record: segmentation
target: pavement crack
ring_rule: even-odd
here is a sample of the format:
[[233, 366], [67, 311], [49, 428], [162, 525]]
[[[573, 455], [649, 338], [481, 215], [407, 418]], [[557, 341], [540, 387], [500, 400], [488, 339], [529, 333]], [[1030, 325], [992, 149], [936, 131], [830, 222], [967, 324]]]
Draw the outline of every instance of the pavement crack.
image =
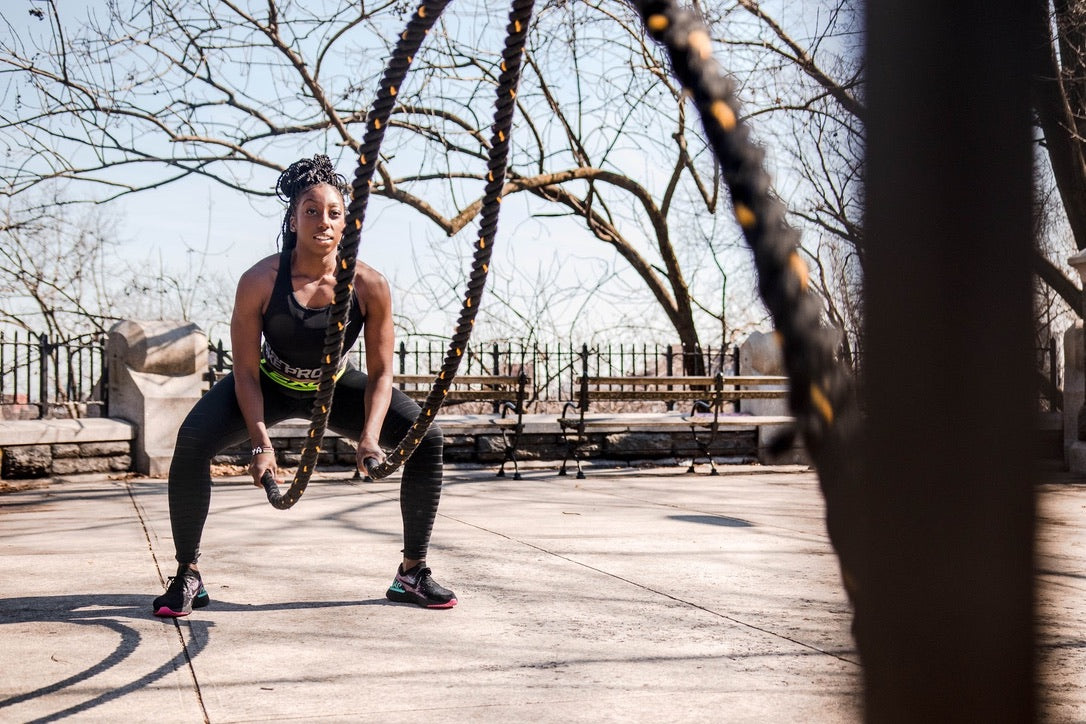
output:
[[859, 661], [752, 623], [737, 618], [694, 602], [602, 569], [521, 539], [452, 516], [439, 514], [443, 517], [456, 522], [519, 544], [553, 557], [624, 583], [706, 613], [738, 625], [790, 643], [795, 645], [855, 666], [861, 666]]
[[[194, 666], [193, 659], [179, 621], [176, 617], [172, 622], [185, 660], [189, 675], [193, 683], [193, 690], [205, 724], [209, 724], [210, 718], [202, 694], [201, 686]], [[125, 490], [135, 511], [144, 535], [145, 540], [161, 584], [165, 587], [167, 578], [163, 575], [161, 566], [153, 547], [152, 538], [143, 508], [138, 502], [128, 481], [124, 481]]]

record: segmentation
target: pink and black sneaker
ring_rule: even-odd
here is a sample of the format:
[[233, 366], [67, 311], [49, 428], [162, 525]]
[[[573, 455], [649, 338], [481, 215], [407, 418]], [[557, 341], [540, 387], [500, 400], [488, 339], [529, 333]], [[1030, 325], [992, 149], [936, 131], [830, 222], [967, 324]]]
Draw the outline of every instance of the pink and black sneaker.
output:
[[176, 576], [169, 577], [167, 590], [164, 594], [155, 598], [152, 603], [152, 611], [155, 616], [162, 617], [180, 617], [189, 615], [194, 608], [202, 608], [208, 606], [211, 600], [203, 584], [199, 572], [189, 567], [179, 568]]
[[444, 609], [451, 608], [458, 603], [454, 593], [435, 582], [431, 576], [431, 569], [420, 563], [408, 571], [403, 571], [402, 566], [398, 567], [397, 573], [393, 582], [386, 593], [388, 600], [396, 602], [412, 603], [422, 607], [434, 609]]

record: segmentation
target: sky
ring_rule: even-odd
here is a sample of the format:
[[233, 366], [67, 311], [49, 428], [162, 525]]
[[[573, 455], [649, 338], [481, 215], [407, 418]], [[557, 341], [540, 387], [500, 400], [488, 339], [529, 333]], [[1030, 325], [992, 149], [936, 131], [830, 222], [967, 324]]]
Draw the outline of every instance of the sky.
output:
[[[642, 286], [609, 249], [564, 219], [532, 219], [524, 201], [511, 196], [503, 206], [485, 310], [504, 316], [508, 328], [512, 307], [502, 299], [556, 328], [578, 329], [577, 334], [589, 334], [601, 325], [622, 324], [667, 341], [671, 333]], [[199, 263], [224, 278], [230, 288], [244, 269], [274, 249], [284, 207], [275, 198], [257, 199], [243, 195], [208, 179], [192, 177], [165, 187], [131, 194], [110, 203], [109, 208], [122, 222], [119, 233], [125, 256], [153, 270], [164, 268], [191, 271]], [[359, 258], [385, 273], [392, 283], [395, 307], [411, 315], [401, 326], [433, 334], [451, 333], [464, 287], [476, 224], [449, 241], [433, 224], [407, 208], [375, 198], [370, 203]], [[33, 0], [0, 0], [0, 9], [11, 22], [33, 23], [24, 8], [45, 6]], [[555, 290], [580, 287], [591, 290], [600, 279], [611, 279], [606, 290], [575, 299], [557, 295]], [[443, 299], [432, 299], [432, 289], [448, 285], [450, 279], [458, 280], [457, 291]], [[268, 170], [262, 182], [271, 189], [276, 174]], [[490, 107], [473, 109], [479, 117], [489, 118]], [[61, 3], [62, 11], [71, 12], [71, 6]], [[458, 24], [464, 26], [463, 15], [456, 15]], [[312, 153], [302, 148], [295, 157]], [[350, 176], [353, 167], [339, 169]], [[204, 326], [221, 325], [222, 319]]]

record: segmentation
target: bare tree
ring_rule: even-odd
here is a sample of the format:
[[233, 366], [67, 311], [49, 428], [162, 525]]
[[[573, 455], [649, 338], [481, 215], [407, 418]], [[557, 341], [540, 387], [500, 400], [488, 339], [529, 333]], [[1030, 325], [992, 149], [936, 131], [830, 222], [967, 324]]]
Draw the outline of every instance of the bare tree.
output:
[[826, 321], [841, 331], [841, 350], [844, 361], [854, 362], [862, 328], [863, 204], [863, 59], [860, 45], [862, 20], [851, 2], [836, 0], [795, 5], [777, 1], [737, 0], [704, 8], [713, 28], [721, 30], [716, 40], [727, 49], [722, 54], [741, 82], [741, 94], [757, 133], [770, 151], [770, 159], [777, 169], [778, 190], [790, 212], [792, 223], [803, 232], [803, 252], [812, 269], [811, 282], [823, 301]]
[[104, 333], [113, 322], [108, 311], [112, 306], [103, 263], [113, 243], [110, 224], [94, 211], [79, 213], [73, 210], [50, 205], [42, 207], [8, 203], [3, 210], [0, 227], [0, 323], [46, 334], [54, 341], [88, 333]]
[[211, 321], [225, 327], [229, 314], [230, 289], [222, 274], [208, 267], [212, 252], [207, 248], [190, 249], [188, 264], [179, 265], [158, 259], [136, 259], [117, 230], [123, 226], [121, 218], [102, 207], [71, 206], [51, 193], [40, 203], [33, 203], [31, 194], [9, 199], [0, 212], [0, 325], [17, 327], [58, 340], [104, 333], [120, 319], [171, 319]]
[[[32, 4], [46, 31], [36, 47], [14, 32], [0, 62], [10, 80], [0, 131], [10, 151], [3, 170], [8, 193], [20, 193], [50, 179], [63, 178], [92, 184], [100, 201], [200, 174], [249, 194], [267, 194], [269, 176], [302, 146], [344, 155], [356, 148], [367, 101], [405, 9], [401, 2], [372, 5], [328, 1], [315, 7], [269, 2], [256, 9], [228, 0], [211, 6], [191, 0], [112, 4], [77, 29], [51, 0]], [[699, 347], [697, 315], [669, 221], [696, 211], [715, 213], [719, 206], [716, 169], [695, 128], [688, 126], [684, 99], [627, 6], [603, 1], [544, 5], [529, 49], [519, 110], [523, 118], [506, 196], [526, 192], [537, 199], [536, 214], [558, 211], [578, 219], [592, 237], [610, 246], [634, 272], [687, 348]], [[393, 125], [403, 132], [385, 151], [373, 196], [410, 206], [452, 237], [478, 215], [488, 112], [501, 42], [490, 10], [465, 4], [418, 58], [416, 75], [400, 93]], [[475, 33], [461, 30], [472, 13], [479, 19]]]
[[[1034, 15], [1045, 20], [1033, 29], [1031, 46], [1034, 50], [1035, 77], [1034, 105], [1042, 136], [1042, 146], [1049, 162], [1052, 176], [1074, 244], [1079, 250], [1086, 249], [1086, 138], [1083, 134], [1086, 129], [1086, 3], [1081, 0], [1032, 0], [1042, 4], [1045, 11]], [[1068, 276], [1061, 261], [1045, 255], [1042, 248], [1035, 258], [1035, 271], [1048, 287], [1078, 314], [1082, 314], [1082, 296], [1077, 284]]]

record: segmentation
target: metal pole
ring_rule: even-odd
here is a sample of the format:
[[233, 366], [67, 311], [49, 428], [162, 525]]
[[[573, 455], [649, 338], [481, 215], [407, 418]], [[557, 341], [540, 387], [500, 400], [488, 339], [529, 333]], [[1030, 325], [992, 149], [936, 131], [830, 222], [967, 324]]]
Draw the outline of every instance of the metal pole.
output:
[[49, 402], [48, 381], [49, 377], [48, 364], [50, 353], [50, 346], [47, 334], [43, 333], [39, 335], [39, 342], [38, 346], [39, 354], [39, 411], [38, 418], [41, 419], [51, 416], [47, 410], [50, 408]]

